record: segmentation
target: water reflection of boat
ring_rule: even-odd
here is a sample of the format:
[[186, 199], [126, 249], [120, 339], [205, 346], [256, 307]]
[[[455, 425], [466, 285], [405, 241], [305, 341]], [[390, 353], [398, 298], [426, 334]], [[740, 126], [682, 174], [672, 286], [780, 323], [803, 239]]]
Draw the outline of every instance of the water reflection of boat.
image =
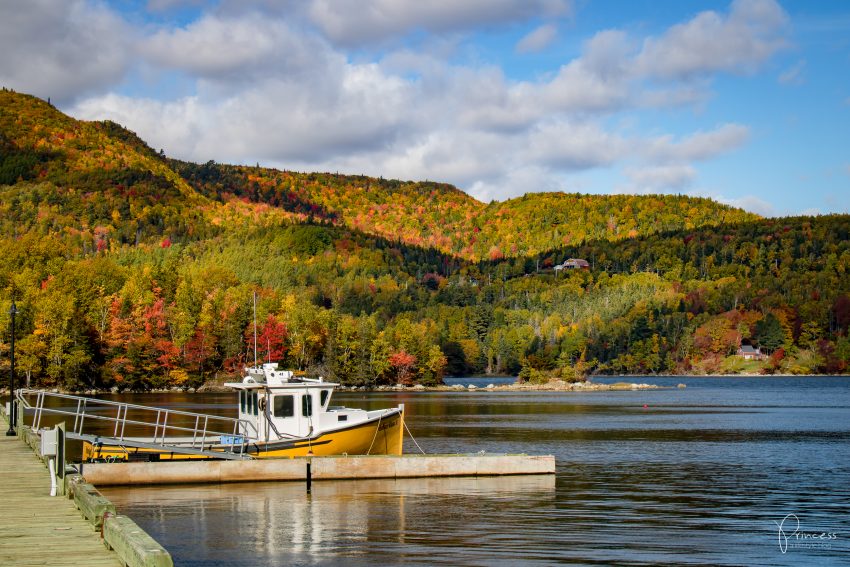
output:
[[[53, 414], [73, 417], [74, 425], [68, 437], [83, 440], [83, 460], [176, 460], [206, 458], [249, 458], [342, 455], [401, 455], [404, 425], [404, 406], [371, 411], [330, 405], [332, 394], [337, 384], [317, 379], [298, 378], [290, 371], [278, 370], [277, 363], [247, 368], [243, 381], [225, 384], [239, 392], [238, 419], [37, 391], [18, 391], [18, 397], [24, 407], [34, 412], [34, 426], [38, 428], [42, 414]], [[105, 420], [114, 425], [112, 434], [88, 434], [82, 430], [83, 424], [93, 420]], [[76, 411], [48, 407], [50, 398], [61, 398], [63, 404], [76, 403]], [[30, 406], [27, 396], [36, 395], [35, 407]], [[146, 430], [153, 435], [135, 436], [139, 430]], [[126, 429], [135, 432], [125, 436]]]
[[[231, 484], [131, 487], [105, 487], [100, 490], [124, 513], [129, 514], [174, 554], [175, 562], [185, 557], [197, 564], [219, 564], [236, 563], [248, 553], [254, 554], [252, 564], [261, 565], [306, 564], [393, 564], [399, 561], [388, 556], [397, 551], [392, 545], [422, 544], [429, 530], [435, 530], [442, 546], [451, 535], [434, 523], [440, 514], [448, 514], [443, 523], [462, 521], [462, 510], [476, 510], [470, 522], [478, 525], [482, 533], [489, 531], [504, 516], [506, 506], [537, 512], [552, 505], [556, 496], [555, 475], [530, 475], [526, 476], [356, 480], [313, 483], [311, 495], [305, 496], [302, 483], [256, 482]], [[186, 539], [185, 533], [196, 534], [191, 541]], [[197, 545], [198, 539], [210, 545]]]

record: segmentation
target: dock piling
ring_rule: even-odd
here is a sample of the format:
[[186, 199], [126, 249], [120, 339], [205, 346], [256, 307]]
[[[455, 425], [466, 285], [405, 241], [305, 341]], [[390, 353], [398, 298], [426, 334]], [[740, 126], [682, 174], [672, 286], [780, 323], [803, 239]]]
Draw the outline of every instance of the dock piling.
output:
[[306, 490], [307, 494], [311, 494], [311, 484], [312, 480], [311, 467], [311, 460], [307, 458], [306, 467]]

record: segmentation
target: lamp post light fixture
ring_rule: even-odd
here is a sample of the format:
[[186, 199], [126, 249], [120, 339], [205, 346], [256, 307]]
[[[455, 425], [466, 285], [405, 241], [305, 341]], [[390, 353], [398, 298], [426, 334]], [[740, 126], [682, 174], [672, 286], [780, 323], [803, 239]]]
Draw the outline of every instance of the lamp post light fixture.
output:
[[9, 423], [9, 428], [6, 433], [6, 436], [12, 436], [16, 435], [14, 427], [16, 416], [15, 385], [15, 316], [18, 312], [13, 299], [9, 312], [11, 319], [10, 364], [10, 400]]

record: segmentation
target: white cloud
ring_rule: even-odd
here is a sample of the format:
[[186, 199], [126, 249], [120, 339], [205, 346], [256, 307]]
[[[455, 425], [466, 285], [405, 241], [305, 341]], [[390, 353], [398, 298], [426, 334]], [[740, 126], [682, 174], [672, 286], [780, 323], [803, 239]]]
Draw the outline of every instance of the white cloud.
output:
[[117, 83], [123, 77], [129, 66], [129, 46], [134, 34], [121, 18], [104, 6], [79, 0], [28, 0], [13, 7], [8, 3], [0, 18], [0, 84], [61, 103], [69, 101], [83, 94], [100, 91]]
[[702, 196], [711, 198], [719, 202], [757, 214], [764, 217], [773, 217], [778, 215], [776, 208], [773, 204], [755, 195], [747, 195], [735, 198], [725, 197], [727, 196], [711, 193], [696, 192], [691, 194], [698, 196]]
[[333, 53], [323, 41], [308, 34], [294, 32], [283, 20], [267, 18], [257, 12], [226, 19], [216, 15], [207, 15], [183, 28], [161, 30], [141, 43], [138, 51], [158, 67], [180, 69], [198, 77], [234, 82], [247, 78], [266, 78], [278, 76], [326, 75], [345, 61], [343, 55]]
[[455, 0], [312, 0], [307, 10], [312, 21], [334, 42], [344, 45], [356, 45], [378, 42], [419, 30], [426, 30], [436, 33], [456, 32], [483, 26], [511, 24], [540, 17], [549, 18], [569, 15], [572, 10], [571, 0], [466, 0], [459, 2]]
[[617, 135], [609, 133], [592, 123], [574, 123], [563, 121], [543, 123], [529, 132], [521, 155], [524, 161], [546, 165], [560, 170], [571, 171], [587, 169], [612, 164], [626, 153], [627, 142]]
[[629, 167], [625, 169], [625, 173], [631, 180], [633, 184], [631, 190], [640, 193], [646, 193], [677, 190], [682, 190], [691, 184], [698, 174], [693, 166], [684, 164], [668, 165], [636, 167]]
[[210, 156], [203, 160], [195, 155], [195, 144], [202, 134], [210, 117], [209, 110], [195, 97], [188, 97], [168, 102], [134, 98], [112, 94], [83, 100], [70, 110], [71, 114], [81, 119], [97, 120], [110, 119], [137, 131], [153, 148], [165, 148], [171, 157], [204, 161], [215, 158]]
[[205, 0], [147, 0], [147, 9], [153, 12], [162, 12], [183, 7], [197, 7], [203, 5]]
[[585, 111], [606, 112], [621, 108], [628, 103], [631, 97], [629, 82], [632, 78], [627, 55], [629, 47], [625, 33], [614, 31], [605, 31], [597, 34], [585, 44], [582, 56], [561, 67], [554, 79], [540, 86], [540, 98], [544, 111]]
[[646, 39], [636, 63], [643, 73], [665, 79], [686, 78], [717, 72], [751, 72], [776, 52], [788, 45], [784, 35], [790, 18], [774, 0], [734, 0], [728, 15], [723, 15], [713, 11], [702, 12], [686, 23], [675, 25], [660, 37]]
[[552, 43], [557, 36], [558, 30], [557, 25], [551, 23], [539, 26], [520, 39], [516, 46], [516, 51], [520, 53], [527, 53], [540, 51]]
[[[69, 110], [78, 117], [92, 119], [111, 118], [136, 131], [153, 146], [182, 159], [268, 165], [293, 169], [363, 173], [377, 176], [448, 181], [485, 200], [510, 198], [531, 191], [564, 189], [564, 180], [598, 168], [622, 168], [633, 191], [677, 191], [692, 185], [698, 174], [693, 164], [738, 148], [748, 140], [749, 128], [740, 124], [723, 124], [712, 130], [680, 135], [642, 135], [635, 126], [623, 127], [620, 113], [650, 106], [666, 108], [704, 103], [711, 77], [657, 80], [658, 68], [640, 67], [649, 45], [620, 30], [604, 30], [585, 40], [579, 55], [535, 80], [513, 81], [496, 65], [448, 63], [460, 40], [453, 38], [382, 51], [379, 60], [359, 52], [356, 56], [339, 45], [381, 41], [417, 30], [448, 33], [477, 26], [561, 15], [569, 11], [571, 3], [559, 0], [500, 0], [488, 4], [493, 12], [473, 13], [480, 0], [467, 3], [370, 0], [333, 3], [317, 0], [309, 4], [263, 0], [223, 3], [184, 27], [155, 28], [135, 46], [154, 72], [178, 72], [195, 87], [191, 95], [164, 101], [111, 94], [84, 99]], [[752, 23], [755, 15], [740, 15], [759, 3], [738, 2], [721, 22], [721, 29], [734, 19]], [[655, 50], [673, 41], [672, 30], [651, 44]], [[309, 26], [309, 16], [317, 19], [319, 29]]]
[[391, 144], [395, 138], [409, 131], [419, 131], [407, 121], [408, 96], [405, 82], [383, 76], [375, 65], [341, 67], [337, 82], [316, 82], [310, 90], [295, 81], [271, 80], [240, 91], [232, 96], [217, 98], [218, 90], [167, 102], [110, 95], [85, 101], [71, 110], [73, 114], [85, 119], [110, 118], [139, 131], [152, 146], [165, 148], [168, 153], [177, 157], [198, 161], [251, 162], [258, 160], [266, 162], [316, 164], [354, 154], [363, 154]]
[[647, 158], [658, 161], [682, 161], [705, 160], [740, 147], [749, 138], [749, 127], [737, 124], [725, 124], [714, 130], [706, 132], [697, 132], [675, 143], [671, 136], [661, 136], [649, 141], [643, 151]]
[[501, 201], [531, 192], [546, 192], [557, 191], [565, 189], [558, 176], [550, 169], [532, 165], [526, 165], [509, 169], [501, 175], [492, 179], [477, 181], [469, 187], [468, 192], [475, 198], [485, 203], [494, 200]]

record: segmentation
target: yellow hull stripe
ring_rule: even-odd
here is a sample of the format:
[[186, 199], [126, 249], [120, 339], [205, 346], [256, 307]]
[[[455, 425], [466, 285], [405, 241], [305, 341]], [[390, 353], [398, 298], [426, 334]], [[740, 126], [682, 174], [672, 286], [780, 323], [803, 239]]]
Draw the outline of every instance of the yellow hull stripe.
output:
[[[251, 456], [257, 458], [273, 458], [307, 456], [309, 452], [316, 456], [347, 455], [401, 455], [403, 438], [403, 411], [379, 420], [374, 420], [337, 431], [329, 432], [309, 441], [298, 441], [293, 445], [286, 443], [283, 448], [280, 441], [265, 443], [250, 444], [246, 451]], [[83, 461], [106, 459], [129, 460], [129, 455], [158, 455], [160, 460], [208, 459], [206, 456], [175, 453], [165, 450], [105, 445], [98, 448], [88, 442], [84, 442], [83, 453]]]

